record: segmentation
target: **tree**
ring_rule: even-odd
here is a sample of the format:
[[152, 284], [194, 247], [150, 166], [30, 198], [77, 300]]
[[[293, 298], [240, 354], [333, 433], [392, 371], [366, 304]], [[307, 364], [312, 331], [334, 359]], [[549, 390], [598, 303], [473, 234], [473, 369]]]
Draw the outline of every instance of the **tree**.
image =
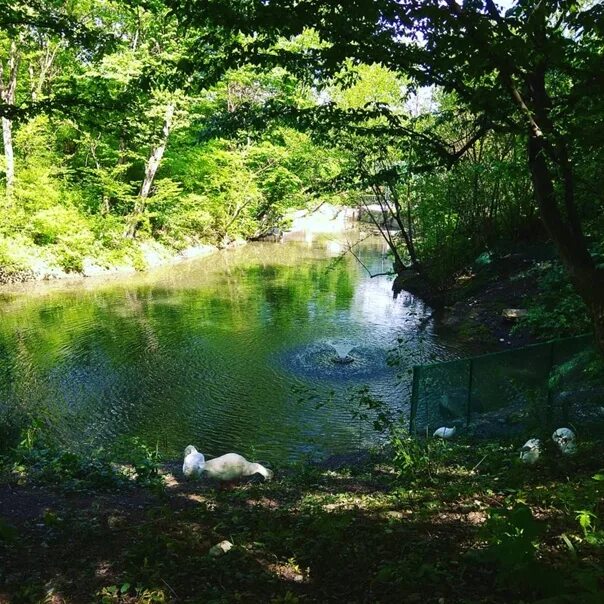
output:
[[[13, 105], [15, 101], [17, 82], [17, 76], [19, 67], [20, 57], [16, 42], [14, 39], [10, 41], [10, 48], [6, 65], [6, 81], [4, 74], [5, 70], [4, 61], [0, 59], [0, 100], [9, 105]], [[14, 191], [15, 172], [12, 127], [12, 120], [8, 117], [2, 115], [2, 128], [5, 162], [6, 184], [6, 195], [8, 203], [12, 202]]]
[[[107, 42], [107, 38], [93, 21], [102, 7], [102, 2], [84, 2], [77, 5], [50, 0], [31, 2], [8, 2], [1, 0], [0, 5], [0, 111], [2, 125], [5, 172], [6, 197], [10, 206], [15, 193], [15, 157], [13, 137], [14, 118], [35, 115], [52, 106], [48, 101], [50, 95], [49, 84], [54, 74], [53, 69], [60, 51], [72, 56], [85, 46], [90, 57]], [[63, 62], [69, 66], [68, 59]]]
[[473, 0], [460, 4], [454, 0], [358, 0], [350, 1], [304, 0], [248, 0], [237, 2], [219, 0], [173, 0], [177, 9], [186, 9], [187, 20], [254, 34], [253, 60], [276, 60], [274, 50], [267, 51], [278, 37], [294, 36], [311, 27], [325, 44], [295, 58], [290, 51], [281, 53], [278, 60], [313, 68], [312, 75], [332, 73], [345, 61], [380, 63], [407, 76], [418, 85], [439, 86], [457, 96], [487, 130], [508, 131], [524, 137], [528, 151], [528, 166], [541, 218], [564, 263], [573, 284], [585, 302], [592, 316], [598, 348], [604, 353], [604, 268], [597, 265], [589, 249], [582, 209], [585, 200], [577, 198], [578, 185], [575, 165], [588, 156], [601, 154], [604, 137], [604, 82], [600, 76], [604, 67], [604, 5], [574, 0], [559, 0], [537, 3], [519, 0], [505, 13], [491, 0]]

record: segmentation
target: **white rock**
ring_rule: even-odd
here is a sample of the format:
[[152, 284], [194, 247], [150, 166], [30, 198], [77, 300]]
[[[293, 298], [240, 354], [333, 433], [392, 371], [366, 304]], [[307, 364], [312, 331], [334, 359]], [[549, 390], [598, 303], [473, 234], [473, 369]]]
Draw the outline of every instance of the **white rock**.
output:
[[541, 443], [540, 439], [536, 438], [531, 438], [524, 444], [521, 450], [520, 454], [520, 458], [523, 462], [527, 464], [532, 465], [537, 462], [540, 456], [541, 452]]
[[180, 252], [181, 257], [186, 259], [202, 257], [210, 254], [216, 251], [216, 247], [209, 245], [199, 245], [197, 246], [192, 246], [184, 249]]
[[123, 265], [118, 265], [114, 266], [112, 270], [115, 274], [122, 275], [131, 275], [135, 273], [136, 273], [136, 269], [131, 265], [121, 264]]
[[88, 277], [94, 277], [104, 275], [108, 272], [107, 269], [104, 268], [95, 263], [93, 259], [89, 257], [85, 257], [82, 263], [82, 272], [83, 276]]
[[575, 455], [577, 447], [576, 442], [576, 437], [573, 431], [566, 427], [555, 430], [552, 435], [552, 439], [559, 449], [564, 455]]
[[522, 318], [526, 317], [529, 312], [525, 309], [507, 308], [502, 311], [502, 318], [512, 321]]
[[146, 266], [151, 269], [159, 267], [165, 264], [168, 254], [164, 247], [157, 243], [144, 242], [140, 244], [140, 249]]
[[227, 553], [233, 546], [233, 544], [227, 540], [223, 540], [223, 541], [215, 545], [209, 550], [208, 554], [213, 557], [219, 557]]

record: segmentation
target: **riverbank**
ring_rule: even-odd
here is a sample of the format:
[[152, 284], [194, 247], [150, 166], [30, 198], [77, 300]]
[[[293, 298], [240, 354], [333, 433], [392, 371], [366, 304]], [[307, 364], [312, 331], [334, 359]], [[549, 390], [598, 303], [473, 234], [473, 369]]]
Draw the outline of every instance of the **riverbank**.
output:
[[[217, 252], [220, 248], [214, 245], [202, 244], [192, 245], [179, 250], [167, 246], [153, 240], [144, 240], [129, 243], [119, 254], [101, 254], [96, 257], [84, 256], [68, 270], [65, 266], [60, 264], [58, 257], [51, 252], [36, 248], [12, 252], [20, 257], [18, 262], [9, 262], [0, 267], [0, 285], [5, 285], [35, 281], [69, 280], [73, 281], [89, 278], [108, 278], [132, 275], [138, 272], [178, 263], [190, 259], [203, 257]], [[237, 240], [230, 243], [225, 247], [236, 247], [246, 243], [242, 240]]]
[[585, 308], [568, 283], [565, 273], [557, 260], [554, 250], [549, 246], [542, 244], [501, 251], [496, 254], [484, 254], [475, 263], [456, 275], [442, 294], [441, 304], [434, 314], [435, 324], [439, 330], [475, 349], [477, 353], [510, 349], [565, 336], [579, 335], [590, 332], [590, 322]]
[[131, 484], [112, 489], [101, 488], [83, 478], [76, 489], [71, 479], [51, 486], [32, 479], [24, 466], [4, 472], [0, 492], [0, 602], [106, 603], [193, 602], [469, 602], [552, 601], [597, 602], [601, 596], [604, 535], [598, 523], [602, 513], [604, 481], [591, 478], [600, 470], [602, 443], [582, 442], [578, 456], [564, 460], [549, 450], [537, 467], [519, 465], [516, 448], [503, 443], [482, 445], [430, 441], [421, 445], [406, 445], [412, 461], [396, 464], [392, 455], [376, 454], [346, 463], [277, 467], [274, 482], [250, 482], [225, 490], [182, 480], [179, 461], [160, 466], [161, 488], [147, 489]]
[[[94, 255], [79, 252], [66, 246], [38, 245], [24, 238], [0, 239], [0, 286], [35, 281], [69, 280], [75, 281], [87, 278], [107, 278], [125, 276], [210, 255], [220, 250], [230, 249], [244, 245], [248, 242], [241, 238], [226, 240], [220, 246], [208, 243], [198, 242], [176, 248], [154, 239], [123, 240], [109, 248], [104, 247], [99, 241]], [[251, 240], [280, 241], [286, 233], [304, 232], [309, 237], [321, 233], [340, 233], [346, 231], [358, 217], [354, 208], [323, 203], [311, 211], [305, 210], [290, 211], [284, 218], [285, 223], [290, 225], [289, 230], [271, 229], [267, 233], [254, 235]]]

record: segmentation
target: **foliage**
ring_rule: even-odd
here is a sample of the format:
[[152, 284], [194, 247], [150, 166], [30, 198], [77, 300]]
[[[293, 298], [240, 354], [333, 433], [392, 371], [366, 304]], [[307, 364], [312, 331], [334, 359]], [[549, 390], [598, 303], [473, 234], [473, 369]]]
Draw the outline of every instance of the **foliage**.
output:
[[101, 604], [110, 604], [122, 601], [127, 598], [134, 597], [136, 602], [140, 604], [163, 604], [169, 600], [164, 590], [157, 589], [153, 590], [142, 587], [133, 588], [130, 584], [126, 582], [121, 585], [114, 585], [102, 588], [98, 594]]
[[31, 249], [27, 244], [32, 245], [24, 236], [9, 237], [2, 236], [0, 239], [0, 264], [4, 279], [8, 282], [11, 275], [18, 275], [19, 272], [26, 271], [29, 267], [29, 262]]
[[[92, 507], [89, 494], [75, 494], [42, 512], [38, 525], [22, 524], [8, 554], [1, 553], [6, 571], [5, 592], [16, 599], [30, 593], [40, 599], [51, 590], [66, 599], [113, 602], [228, 601], [323, 602], [344, 597], [349, 601], [396, 601], [402, 592], [417, 599], [443, 598], [471, 602], [535, 601], [556, 596], [562, 601], [598, 602], [601, 597], [602, 542], [593, 538], [601, 529], [595, 508], [602, 497], [602, 481], [592, 480], [602, 442], [587, 442], [567, 469], [556, 463], [533, 467], [513, 463], [518, 451], [504, 443], [470, 445], [442, 442], [444, 453], [433, 460], [431, 473], [418, 472], [413, 480], [402, 480], [388, 458], [381, 455], [330, 470], [319, 464], [282, 468], [273, 482], [241, 484], [228, 491], [181, 482], [161, 499], [141, 499], [135, 491], [124, 492], [119, 500], [97, 496]], [[211, 547], [225, 538], [235, 545], [222, 559], [208, 555]], [[28, 496], [48, 498], [48, 489], [39, 484]], [[96, 572], [102, 562], [105, 572], [100, 577]]]
[[121, 478], [115, 471], [108, 460], [101, 457], [97, 451], [94, 455], [84, 457], [75, 453], [44, 445], [38, 442], [31, 442], [31, 433], [28, 433], [20, 444], [15, 457], [13, 472], [22, 479], [32, 480], [47, 484], [60, 485], [65, 491], [79, 491], [94, 488], [102, 490], [116, 488], [121, 482]]
[[491, 509], [488, 519], [483, 528], [483, 533], [489, 545], [486, 556], [496, 562], [499, 568], [499, 580], [505, 582], [516, 579], [520, 573], [533, 572], [538, 540], [543, 535], [543, 527], [534, 517], [530, 508], [524, 504], [518, 503], [511, 510], [505, 509]]
[[131, 465], [135, 480], [139, 485], [151, 488], [161, 492], [164, 486], [164, 482], [162, 477], [159, 472], [160, 462], [160, 455], [158, 445], [153, 449], [148, 446], [139, 437], [131, 437], [125, 439], [113, 448], [111, 455], [120, 459], [125, 463]]
[[370, 423], [374, 430], [381, 434], [385, 439], [392, 463], [400, 480], [404, 482], [414, 481], [420, 478], [432, 477], [435, 469], [450, 453], [449, 444], [442, 440], [424, 439], [419, 439], [410, 434], [407, 429], [403, 427], [392, 408], [374, 395], [373, 396], [366, 386], [351, 390], [350, 395], [350, 405], [352, 417], [364, 423]]
[[367, 386], [361, 386], [350, 391], [349, 400], [349, 406], [351, 410], [351, 415], [355, 419], [365, 423], [370, 422], [374, 430], [378, 432], [390, 432], [395, 429], [396, 421], [394, 415], [393, 410], [379, 398], [372, 394]]
[[538, 267], [539, 277], [539, 295], [530, 303], [527, 315], [519, 321], [518, 328], [528, 328], [537, 336], [550, 339], [554, 333], [557, 336], [578, 335], [588, 332], [590, 327], [590, 321], [585, 304], [572, 286], [567, 275], [559, 263], [544, 263]]
[[582, 384], [584, 388], [588, 388], [596, 390], [604, 381], [604, 361], [592, 348], [571, 357], [568, 361], [556, 367], [549, 381], [549, 387], [554, 388], [561, 389], [567, 381]]
[[[342, 2], [304, 2], [197, 0], [193, 3], [172, 1], [177, 10], [187, 10], [187, 22], [245, 34], [246, 47], [254, 63], [274, 66], [276, 62], [328, 87], [334, 77], [345, 86], [356, 86], [354, 68], [349, 78], [341, 75], [345, 66], [379, 65], [401, 76], [412, 93], [443, 94], [417, 115], [405, 108], [405, 102], [376, 102], [365, 88], [369, 103], [361, 109], [343, 109], [325, 102], [312, 111], [280, 111], [304, 124], [319, 137], [347, 142], [353, 158], [347, 175], [348, 186], [373, 190], [382, 212], [399, 226], [400, 242], [384, 226], [381, 230], [395, 258], [395, 270], [402, 274], [408, 266], [430, 278], [429, 260], [438, 280], [444, 281], [438, 264], [453, 250], [453, 260], [443, 272], [455, 271], [455, 265], [484, 251], [484, 238], [499, 238], [507, 232], [537, 236], [536, 209], [568, 272], [573, 287], [585, 303], [596, 328], [598, 349], [604, 351], [602, 308], [604, 304], [604, 269], [592, 254], [586, 234], [601, 240], [602, 192], [592, 186], [593, 167], [601, 164], [604, 135], [600, 117], [604, 103], [604, 88], [593, 80], [603, 61], [602, 4], [578, 1], [542, 3], [535, 8], [528, 2], [515, 2], [506, 10], [490, 0], [471, 2], [403, 2], [387, 0], [355, 2], [353, 10]], [[415, 217], [411, 194], [413, 181], [425, 177], [431, 202], [424, 207], [437, 214], [436, 230], [429, 220]], [[299, 52], [273, 46], [277, 38], [299, 36], [311, 29], [321, 43]], [[441, 193], [430, 196], [441, 172], [454, 202]], [[428, 243], [423, 258], [417, 248], [423, 235]], [[456, 181], [458, 177], [463, 204], [457, 204]], [[441, 247], [439, 230], [450, 236]], [[462, 242], [467, 227], [469, 246]], [[445, 172], [458, 165], [453, 177]]]
[[[488, 0], [465, 2], [206, 0], [0, 2], [0, 7], [0, 83], [3, 138], [0, 243], [0, 282], [85, 270], [88, 264], [145, 266], [144, 250], [177, 250], [206, 241], [223, 246], [238, 238], [252, 238], [283, 224], [288, 210], [351, 199], [378, 210], [374, 223], [389, 244], [398, 273], [409, 266], [442, 288], [455, 273], [503, 241], [553, 239], [570, 277], [557, 265], [546, 265], [541, 294], [523, 323], [541, 335], [580, 333], [601, 320], [604, 301], [602, 161], [604, 148], [602, 68], [603, 10], [600, 2], [516, 2], [505, 12]], [[509, 443], [482, 445], [411, 439], [377, 397], [366, 389], [355, 392], [353, 417], [370, 422], [388, 437], [390, 458], [337, 472], [309, 466], [272, 484], [240, 486], [233, 494], [187, 492], [195, 505], [184, 507], [180, 492], [170, 503], [154, 500], [129, 526], [114, 530], [107, 514], [85, 506], [71, 516], [49, 508], [15, 535], [11, 522], [0, 519], [0, 540], [12, 542], [7, 557], [14, 571], [0, 571], [16, 601], [54, 600], [53, 581], [77, 600], [161, 602], [170, 600], [237, 601], [379, 601], [439, 599], [506, 602], [553, 597], [600, 601], [602, 552], [601, 503], [600, 443], [583, 443], [576, 458], [523, 468]], [[9, 453], [15, 482], [76, 493], [139, 485], [163, 490], [158, 451], [135, 437], [114, 452], [72, 450], [29, 417], [28, 411], [2, 408], [0, 451]], [[595, 382], [602, 372], [596, 360], [580, 355], [559, 369], [554, 381], [576, 372]], [[237, 542], [225, 565], [208, 555], [211, 542], [228, 537]], [[65, 556], [75, 581], [56, 562]]]
[[[246, 102], [261, 106], [272, 99], [309, 103], [310, 90], [282, 67], [265, 74], [252, 68], [232, 69], [231, 36], [202, 28], [179, 29], [178, 19], [163, 2], [140, 4], [92, 1], [82, 8], [43, 1], [30, 15], [16, 11], [12, 16], [12, 28], [0, 34], [0, 56], [4, 88], [15, 64], [15, 110], [21, 119], [5, 121], [11, 128], [15, 181], [11, 189], [0, 179], [0, 203], [6, 218], [0, 227], [0, 282], [71, 272], [81, 272], [91, 263], [104, 267], [127, 265], [142, 268], [141, 254], [146, 240], [161, 241], [168, 254], [203, 242], [224, 245], [237, 238], [252, 237], [280, 224], [287, 209], [316, 202], [311, 188], [321, 173], [336, 169], [338, 155], [311, 142], [307, 135], [270, 127], [262, 138], [220, 136], [206, 144], [199, 144], [199, 128], [221, 112], [231, 112]], [[92, 23], [107, 32], [112, 43], [99, 44], [94, 35], [78, 35]], [[8, 155], [1, 156], [6, 175]], [[44, 7], [53, 16], [44, 22]]]
[[[284, 225], [288, 210], [341, 201], [378, 206], [379, 223], [384, 217], [399, 229], [395, 232], [378, 225], [391, 248], [396, 272], [412, 266], [435, 288], [446, 288], [455, 274], [502, 241], [536, 240], [545, 234], [537, 218], [545, 203], [534, 196], [535, 163], [526, 149], [526, 116], [514, 106], [520, 96], [534, 114], [540, 101], [529, 79], [544, 70], [547, 120], [551, 140], [563, 153], [549, 153], [546, 168], [554, 191], [546, 203], [561, 208], [564, 187], [568, 208], [559, 211], [562, 227], [545, 226], [561, 250], [576, 249], [575, 256], [564, 251], [567, 269], [581, 257], [594, 271], [580, 235], [584, 229], [597, 248], [602, 230], [602, 199], [596, 167], [602, 163], [598, 114], [602, 97], [597, 86], [582, 94], [601, 55], [597, 8], [578, 3], [541, 7], [533, 18], [522, 2], [495, 17], [491, 2], [476, 2], [454, 17], [455, 5], [440, 9], [436, 3], [359, 2], [352, 13], [319, 1], [325, 12], [300, 3], [198, 1], [183, 7], [178, 0], [140, 4], [91, 1], [83, 9], [41, 2], [28, 18], [18, 10], [9, 20], [12, 24], [0, 38], [5, 84], [8, 66], [17, 58], [12, 144], [15, 155], [15, 192], [5, 191], [6, 220], [0, 228], [0, 277], [4, 281], [82, 271], [89, 265], [144, 267], [144, 240], [159, 240], [168, 253], [204, 242], [223, 245], [240, 238], [252, 238]], [[588, 300], [592, 288], [578, 287], [579, 271], [572, 271], [560, 303], [537, 305], [526, 320], [536, 331], [573, 330], [573, 325], [588, 323], [578, 299]], [[563, 48], [539, 65], [540, 47]], [[349, 30], [364, 38], [363, 45], [350, 44]], [[577, 178], [562, 178], [571, 160]], [[414, 44], [416, 26], [427, 44]], [[565, 228], [572, 243], [558, 241]], [[377, 22], [393, 35], [381, 37]], [[46, 4], [52, 19], [42, 18]]]
[[[159, 473], [159, 454], [157, 450], [150, 449], [138, 438], [127, 439], [118, 447], [111, 451], [101, 449], [85, 452], [76, 452], [58, 444], [43, 428], [39, 422], [34, 422], [23, 431], [21, 440], [11, 457], [13, 461], [12, 472], [22, 481], [30, 481], [59, 486], [62, 490], [74, 492], [94, 489], [103, 490], [110, 490], [128, 486], [133, 478], [138, 485], [162, 492], [164, 486], [163, 479]], [[117, 457], [123, 464], [117, 465], [112, 461]]]

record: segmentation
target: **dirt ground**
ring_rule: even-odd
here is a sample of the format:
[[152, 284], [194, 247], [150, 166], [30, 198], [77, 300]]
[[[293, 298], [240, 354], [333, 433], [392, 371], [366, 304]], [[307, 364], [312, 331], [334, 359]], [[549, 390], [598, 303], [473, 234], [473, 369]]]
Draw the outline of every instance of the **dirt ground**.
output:
[[[446, 602], [491, 602], [532, 601], [550, 592], [525, 574], [502, 584], [499, 569], [481, 555], [485, 547], [484, 525], [492, 510], [506, 510], [523, 501], [531, 506], [534, 522], [543, 525], [537, 570], [547, 572], [572, 563], [584, 573], [601, 564], [601, 549], [583, 544], [574, 511], [590, 502], [596, 515], [601, 514], [602, 492], [591, 477], [599, 466], [593, 448], [564, 468], [554, 459], [535, 469], [517, 466], [517, 451], [507, 448], [478, 450], [470, 445], [440, 452], [453, 455], [450, 462], [442, 455], [420, 472], [401, 481], [390, 465], [379, 459], [333, 459], [323, 466], [283, 468], [272, 483], [252, 480], [227, 489], [181, 479], [178, 461], [162, 466], [166, 490], [154, 493], [136, 486], [112, 492], [65, 493], [59, 488], [5, 480], [0, 489], [0, 599], [1, 603], [170, 602]], [[234, 545], [228, 553], [214, 557], [211, 548], [226, 540]], [[566, 535], [576, 554], [572, 561], [560, 534]]]

